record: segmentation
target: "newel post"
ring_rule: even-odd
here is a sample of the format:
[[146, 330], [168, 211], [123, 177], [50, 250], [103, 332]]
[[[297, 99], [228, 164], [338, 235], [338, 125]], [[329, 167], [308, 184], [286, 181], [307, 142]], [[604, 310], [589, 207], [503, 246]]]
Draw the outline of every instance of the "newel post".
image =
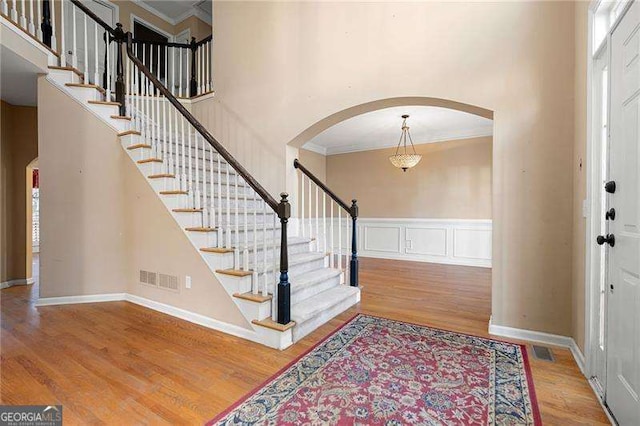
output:
[[291, 207], [287, 199], [288, 193], [282, 193], [277, 213], [281, 223], [281, 237], [280, 260], [280, 279], [278, 284], [277, 299], [277, 322], [281, 324], [287, 324], [291, 321], [290, 312], [290, 285], [288, 275], [288, 258], [287, 235], [287, 224], [291, 214]]
[[[42, 5], [42, 21], [40, 27], [42, 32], [43, 42], [47, 47], [52, 47], [52, 38], [53, 32], [51, 18], [51, 2], [48, 0], [43, 0]], [[60, 53], [64, 56], [65, 51]]]
[[353, 198], [352, 205], [350, 211], [352, 219], [352, 250], [350, 264], [350, 285], [355, 287], [359, 287], [358, 278], [358, 270], [359, 264], [357, 252], [357, 223], [358, 211], [357, 200]]
[[116, 102], [120, 103], [119, 110], [119, 116], [126, 116], [125, 95], [124, 67], [123, 60], [123, 43], [126, 39], [126, 35], [122, 27], [122, 23], [116, 23], [116, 28], [114, 32], [114, 37], [117, 44], [117, 50], [116, 54], [117, 58], [116, 67], [116, 77], [115, 88]]
[[190, 45], [191, 55], [191, 66], [190, 89], [190, 97], [193, 97], [197, 95], [197, 91], [196, 68], [196, 52], [197, 48], [196, 41], [192, 36]]

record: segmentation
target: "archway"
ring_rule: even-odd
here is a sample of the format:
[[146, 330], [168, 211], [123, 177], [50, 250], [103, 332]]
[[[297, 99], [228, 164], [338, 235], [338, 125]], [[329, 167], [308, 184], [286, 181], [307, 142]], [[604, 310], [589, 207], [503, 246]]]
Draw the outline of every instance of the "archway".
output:
[[[472, 311], [473, 302], [463, 303], [458, 308], [477, 316], [478, 329], [486, 330], [491, 312], [492, 219], [493, 111], [484, 108], [444, 99], [421, 97], [399, 97], [374, 101], [344, 109], [314, 123], [289, 142], [290, 156], [297, 156], [313, 173], [324, 160], [324, 171], [316, 175], [346, 203], [350, 204], [351, 198], [358, 198], [360, 213], [357, 230], [358, 255], [362, 258], [373, 259], [380, 265], [387, 261], [398, 261], [390, 268], [401, 269], [404, 261], [438, 265], [445, 265], [446, 274], [466, 280], [462, 270], [482, 277], [483, 291], [476, 294], [482, 309]], [[422, 163], [405, 174], [391, 165], [388, 160], [390, 145], [354, 148], [355, 142], [343, 150], [331, 151], [336, 146], [316, 145], [309, 148], [310, 143], [327, 140], [327, 136], [358, 141], [357, 120], [369, 124], [389, 113], [398, 121], [391, 121], [392, 137], [386, 132], [384, 138], [397, 145], [402, 113], [408, 112], [446, 110], [453, 117], [476, 117], [465, 122], [484, 122], [490, 130], [488, 134], [459, 132], [450, 138], [435, 140], [414, 139], [419, 154], [423, 156]], [[317, 196], [315, 186], [303, 176], [291, 174], [288, 178], [293, 207], [299, 218], [295, 225], [302, 236], [310, 236], [320, 242], [324, 239], [315, 235], [318, 217], [322, 217], [326, 202]], [[344, 242], [337, 248], [330, 246], [340, 259], [345, 258]], [[305, 155], [308, 161], [303, 161], [301, 155], [309, 149], [316, 150], [314, 155]], [[342, 237], [350, 232], [339, 218]], [[348, 137], [341, 137], [340, 129], [349, 129]], [[458, 286], [451, 300], [462, 295]], [[468, 272], [474, 268], [483, 268], [483, 273]], [[373, 135], [370, 127], [363, 134]], [[334, 214], [330, 213], [332, 223], [336, 221]], [[464, 120], [455, 123], [466, 125]], [[433, 204], [442, 208], [432, 209]], [[345, 259], [344, 268], [349, 269]], [[371, 266], [368, 259], [364, 265]]]

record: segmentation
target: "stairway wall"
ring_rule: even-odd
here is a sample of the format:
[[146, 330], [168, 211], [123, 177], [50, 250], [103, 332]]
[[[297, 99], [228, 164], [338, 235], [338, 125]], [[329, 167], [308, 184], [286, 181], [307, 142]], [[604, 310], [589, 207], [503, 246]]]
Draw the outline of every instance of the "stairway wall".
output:
[[[41, 208], [40, 297], [48, 297], [116, 293], [127, 293], [179, 308], [247, 329], [251, 327], [164, 205], [122, 148], [116, 131], [41, 76], [39, 80], [39, 119], [38, 123], [41, 179]], [[140, 269], [178, 276], [180, 289], [176, 292], [139, 284]], [[187, 274], [192, 277], [193, 289], [185, 289], [184, 278]]]
[[[495, 119], [493, 201], [493, 320], [495, 324], [565, 335], [571, 335], [572, 262], [572, 172], [574, 88], [574, 6], [573, 2], [391, 2], [369, 3], [345, 2], [214, 2], [214, 68], [216, 99], [229, 115], [242, 118], [237, 122], [258, 136], [249, 149], [264, 162], [257, 176], [273, 193], [287, 188], [292, 194], [291, 181], [284, 180], [290, 165], [284, 161], [290, 141], [298, 148], [306, 141], [298, 136], [317, 123], [320, 131], [325, 118], [357, 105], [396, 97], [415, 96], [452, 100], [493, 110]], [[549, 244], [548, 235], [554, 235], [554, 244]]]

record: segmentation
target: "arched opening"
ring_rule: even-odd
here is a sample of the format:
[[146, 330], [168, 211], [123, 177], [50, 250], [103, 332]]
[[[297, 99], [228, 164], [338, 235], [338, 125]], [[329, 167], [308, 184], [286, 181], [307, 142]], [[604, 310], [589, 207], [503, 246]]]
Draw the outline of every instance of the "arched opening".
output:
[[[348, 205], [355, 198], [359, 209], [356, 233], [364, 309], [383, 293], [391, 315], [410, 299], [415, 298], [429, 311], [454, 310], [469, 321], [486, 329], [491, 313], [493, 118], [493, 112], [483, 108], [443, 99], [420, 97], [398, 97], [361, 104], [335, 113], [313, 124], [290, 142], [291, 153], [332, 191]], [[353, 229], [347, 218], [348, 212], [327, 198], [314, 182], [301, 172], [289, 180], [293, 209], [298, 219], [293, 226], [300, 236], [313, 237], [319, 251], [325, 250], [332, 254], [329, 266], [345, 270], [345, 284], [349, 274]], [[404, 115], [409, 115], [407, 121], [415, 150], [422, 157], [418, 164], [404, 173], [390, 162], [389, 158], [396, 151]]]

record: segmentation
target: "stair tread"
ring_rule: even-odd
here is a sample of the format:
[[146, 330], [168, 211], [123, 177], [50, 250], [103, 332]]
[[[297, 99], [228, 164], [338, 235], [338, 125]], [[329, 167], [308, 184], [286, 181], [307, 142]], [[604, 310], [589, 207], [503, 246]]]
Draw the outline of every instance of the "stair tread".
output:
[[263, 303], [272, 300], [272, 295], [270, 295], [264, 296], [258, 293], [259, 294], [253, 294], [252, 292], [248, 292], [246, 293], [234, 293], [233, 296], [237, 298], [254, 302], [259, 303]]
[[[288, 247], [294, 245], [308, 243], [311, 241], [309, 238], [297, 237], [288, 237]], [[233, 252], [233, 249], [222, 248], [212, 247], [204, 247], [199, 250], [209, 252], [220, 253]], [[201, 229], [186, 229], [189, 230], [195, 230], [201, 232], [212, 232], [216, 230], [216, 228], [205, 228]], [[273, 240], [267, 240], [266, 244], [269, 249], [273, 247]], [[258, 251], [263, 247], [265, 243], [262, 241], [258, 241]], [[254, 246], [252, 240], [249, 243], [249, 251], [253, 251]], [[237, 245], [240, 250], [244, 250], [244, 243]], [[280, 245], [280, 240], [277, 241], [277, 247], [281, 246]]]
[[302, 290], [308, 287], [340, 275], [341, 271], [340, 269], [332, 268], [324, 268], [306, 272], [299, 275], [290, 277], [291, 287], [291, 292], [292, 294]]
[[293, 327], [296, 323], [293, 321], [291, 321], [287, 324], [280, 324], [274, 321], [270, 318], [262, 320], [252, 320], [252, 324], [253, 324], [268, 328], [278, 331], [283, 332]]
[[65, 86], [70, 87], [76, 87], [83, 88], [94, 89], [98, 91], [103, 94], [107, 93], [106, 92], [103, 88], [99, 86], [94, 84], [80, 83], [65, 83]]
[[291, 319], [297, 323], [300, 324], [312, 318], [318, 313], [326, 310], [358, 292], [359, 288], [345, 285], [341, 285], [328, 289], [291, 306]]

